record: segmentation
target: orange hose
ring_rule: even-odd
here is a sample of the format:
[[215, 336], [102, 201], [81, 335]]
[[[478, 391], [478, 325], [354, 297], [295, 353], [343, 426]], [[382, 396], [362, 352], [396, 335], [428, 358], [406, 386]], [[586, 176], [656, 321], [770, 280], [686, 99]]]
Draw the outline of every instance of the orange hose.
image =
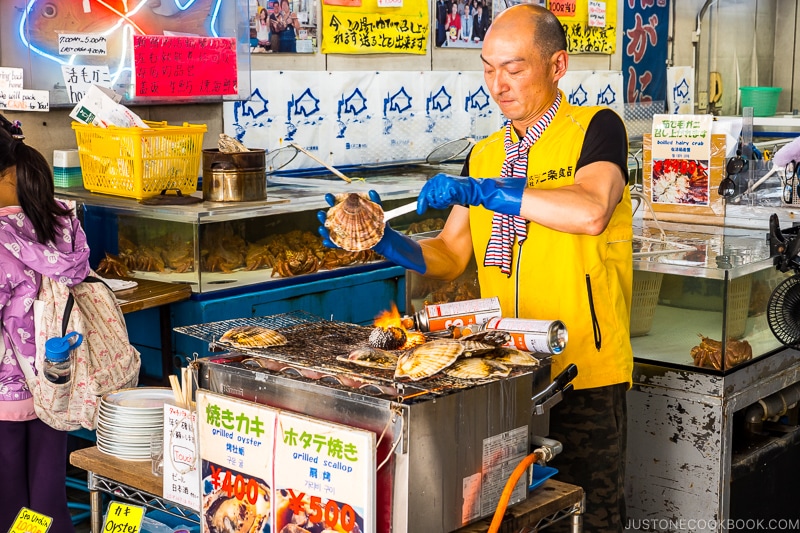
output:
[[519, 479], [527, 470], [529, 466], [538, 460], [541, 456], [541, 452], [537, 450], [524, 458], [516, 467], [507, 481], [500, 498], [493, 518], [487, 533], [496, 533], [498, 532], [507, 508], [508, 503], [515, 487]]

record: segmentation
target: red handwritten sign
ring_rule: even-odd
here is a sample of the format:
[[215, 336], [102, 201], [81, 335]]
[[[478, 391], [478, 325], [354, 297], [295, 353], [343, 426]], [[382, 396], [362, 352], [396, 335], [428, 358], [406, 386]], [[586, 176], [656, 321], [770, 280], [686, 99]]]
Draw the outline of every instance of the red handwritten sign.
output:
[[203, 96], [237, 94], [237, 64], [235, 39], [202, 37], [134, 35], [135, 95], [142, 97], [173, 96]]
[[576, 14], [576, 0], [551, 0], [549, 4], [549, 8], [556, 16], [561, 17], [574, 17]]

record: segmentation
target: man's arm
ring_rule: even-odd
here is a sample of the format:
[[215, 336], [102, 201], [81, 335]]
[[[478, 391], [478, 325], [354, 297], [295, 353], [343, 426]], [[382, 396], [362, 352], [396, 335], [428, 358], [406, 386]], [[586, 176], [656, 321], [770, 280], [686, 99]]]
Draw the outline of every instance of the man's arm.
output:
[[473, 253], [468, 209], [461, 206], [453, 206], [444, 228], [436, 237], [419, 241], [427, 267], [425, 277], [449, 281], [458, 277], [465, 269]]
[[575, 173], [575, 184], [553, 189], [526, 189], [523, 194], [520, 215], [529, 220], [558, 231], [575, 234], [598, 235], [604, 231], [627, 185], [621, 170], [617, 164], [605, 161], [598, 161], [582, 167]]

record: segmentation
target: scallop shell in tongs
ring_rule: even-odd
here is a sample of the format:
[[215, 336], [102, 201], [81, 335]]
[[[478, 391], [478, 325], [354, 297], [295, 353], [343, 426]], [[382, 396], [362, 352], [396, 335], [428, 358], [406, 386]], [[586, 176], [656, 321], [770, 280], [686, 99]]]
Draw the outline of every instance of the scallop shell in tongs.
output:
[[510, 373], [510, 368], [501, 363], [491, 360], [483, 358], [468, 358], [464, 359], [460, 359], [443, 371], [449, 376], [461, 379], [483, 379], [503, 377], [507, 377]]
[[336, 204], [328, 210], [326, 216], [325, 227], [329, 230], [331, 241], [344, 250], [356, 252], [370, 249], [378, 243], [383, 236], [384, 230], [383, 211], [381, 206], [369, 200], [366, 195], [353, 193], [336, 194]]
[[288, 341], [281, 333], [266, 327], [249, 325], [251, 326], [239, 326], [228, 330], [220, 337], [219, 342], [240, 348], [260, 348], [285, 345]]
[[395, 374], [395, 379], [405, 378], [416, 381], [432, 376], [454, 363], [463, 352], [465, 346], [456, 340], [446, 339], [429, 342], [416, 347], [399, 358]]

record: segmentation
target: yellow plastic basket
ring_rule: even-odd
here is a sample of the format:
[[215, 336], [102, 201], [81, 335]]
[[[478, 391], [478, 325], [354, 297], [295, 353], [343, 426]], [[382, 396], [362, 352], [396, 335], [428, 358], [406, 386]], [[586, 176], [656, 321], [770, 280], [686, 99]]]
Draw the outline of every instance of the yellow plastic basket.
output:
[[165, 189], [179, 189], [184, 195], [196, 192], [202, 151], [203, 138], [207, 125], [195, 125], [186, 123], [182, 126], [170, 126], [165, 122], [146, 122], [150, 128], [123, 128], [111, 126], [107, 128], [73, 122], [72, 126], [76, 135], [84, 187], [90, 191], [139, 199], [155, 196]]

